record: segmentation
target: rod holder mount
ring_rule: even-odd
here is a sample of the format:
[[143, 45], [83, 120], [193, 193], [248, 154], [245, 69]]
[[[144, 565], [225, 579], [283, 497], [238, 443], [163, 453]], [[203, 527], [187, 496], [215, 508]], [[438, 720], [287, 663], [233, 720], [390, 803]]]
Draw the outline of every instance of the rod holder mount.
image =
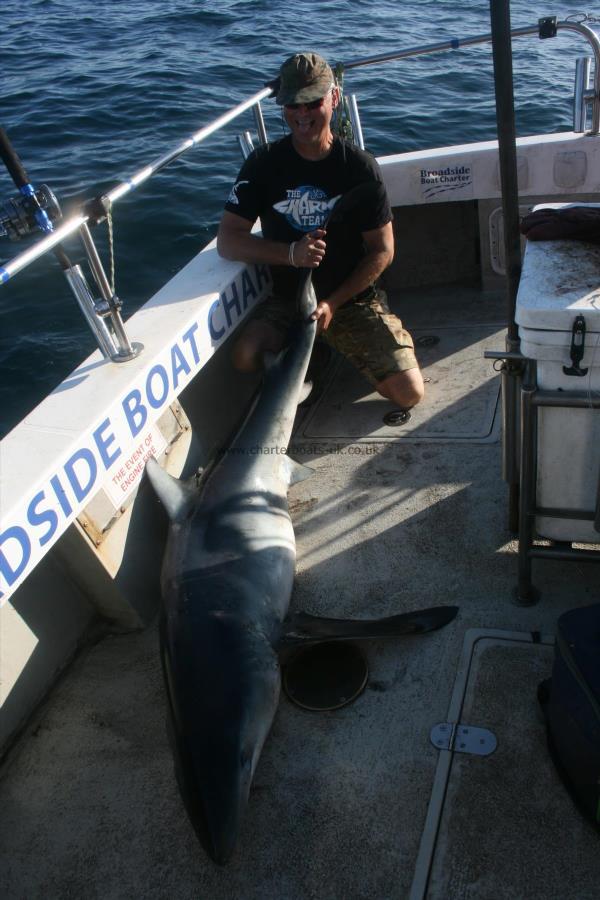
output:
[[579, 57], [576, 61], [574, 92], [573, 129], [574, 133], [584, 133], [586, 129], [587, 111], [587, 105], [594, 99], [594, 92], [590, 88], [591, 57]]
[[112, 362], [126, 362], [138, 356], [143, 349], [143, 345], [139, 343], [131, 343], [126, 334], [120, 311], [122, 304], [120, 300], [113, 291], [107, 278], [90, 231], [86, 223], [80, 226], [80, 233], [90, 267], [99, 290], [100, 300], [92, 300], [92, 319], [86, 313], [86, 319], [97, 339], [101, 350], [105, 352], [102, 342], [98, 338], [97, 322], [103, 322], [109, 335], [109, 342], [108, 355]]
[[238, 135], [238, 141], [241, 152], [244, 160], [246, 160], [253, 151], [254, 149], [254, 145], [252, 137], [250, 131], [246, 131]]

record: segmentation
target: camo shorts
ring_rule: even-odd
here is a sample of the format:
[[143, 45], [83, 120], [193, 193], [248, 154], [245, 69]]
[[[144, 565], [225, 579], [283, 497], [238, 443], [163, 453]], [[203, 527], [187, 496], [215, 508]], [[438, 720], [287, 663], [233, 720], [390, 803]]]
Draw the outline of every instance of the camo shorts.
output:
[[[322, 338], [351, 361], [372, 384], [376, 384], [390, 375], [418, 367], [411, 334], [402, 327], [402, 321], [389, 310], [385, 291], [374, 287], [338, 308], [327, 331], [322, 333]], [[256, 308], [251, 317], [255, 320], [267, 322], [286, 334], [294, 318], [294, 306], [278, 297], [271, 297]]]

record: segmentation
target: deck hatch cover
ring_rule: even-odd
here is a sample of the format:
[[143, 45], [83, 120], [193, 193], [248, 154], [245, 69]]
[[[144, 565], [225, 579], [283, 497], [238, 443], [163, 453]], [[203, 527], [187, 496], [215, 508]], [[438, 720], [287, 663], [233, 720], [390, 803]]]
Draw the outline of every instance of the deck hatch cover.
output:
[[552, 672], [554, 635], [477, 629], [467, 632], [448, 713], [449, 722], [467, 720], [492, 723], [498, 738], [498, 751], [484, 761], [463, 754], [440, 751], [409, 900], [446, 900], [450, 898], [492, 897], [496, 900], [512, 900], [516, 897], [537, 897], [558, 900], [573, 896], [573, 861], [586, 861], [577, 867], [576, 898], [596, 898], [600, 867], [596, 834], [576, 809], [555, 770], [547, 750], [545, 726], [536, 704], [537, 685]]
[[447, 327], [435, 329], [441, 340], [436, 344], [418, 345], [419, 335], [430, 336], [432, 331], [412, 332], [417, 345], [417, 354], [427, 384], [425, 400], [411, 411], [411, 419], [398, 428], [396, 423], [387, 424], [383, 418], [393, 410], [373, 389], [359, 372], [346, 360], [339, 359], [327, 385], [302, 422], [295, 436], [296, 441], [350, 440], [357, 443], [395, 440], [458, 441], [486, 442], [496, 440], [495, 429], [500, 380], [489, 361], [483, 358], [484, 350], [497, 346], [505, 332], [496, 326], [470, 325], [462, 328]]
[[475, 726], [447, 722], [435, 725], [430, 734], [430, 739], [435, 748], [481, 756], [487, 756], [494, 752], [497, 746], [497, 740], [493, 732], [488, 729]]

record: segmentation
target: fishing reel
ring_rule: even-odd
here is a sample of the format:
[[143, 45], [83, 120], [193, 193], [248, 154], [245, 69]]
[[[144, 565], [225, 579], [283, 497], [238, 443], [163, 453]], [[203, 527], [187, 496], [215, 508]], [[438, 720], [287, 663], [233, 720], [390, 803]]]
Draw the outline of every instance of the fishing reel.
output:
[[12, 241], [17, 241], [38, 230], [39, 230], [39, 210], [43, 211], [52, 223], [62, 217], [61, 209], [56, 197], [47, 185], [43, 184], [29, 196], [20, 194], [7, 200], [0, 205], [0, 237], [7, 237]]

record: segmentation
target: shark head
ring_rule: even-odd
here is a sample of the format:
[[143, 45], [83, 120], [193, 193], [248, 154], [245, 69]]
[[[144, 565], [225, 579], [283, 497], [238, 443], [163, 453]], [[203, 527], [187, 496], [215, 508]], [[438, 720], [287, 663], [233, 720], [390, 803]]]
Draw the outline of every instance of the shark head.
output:
[[[219, 865], [225, 864], [233, 853], [257, 763], [276, 711], [280, 693], [280, 674], [277, 656], [264, 636], [254, 631], [249, 623], [227, 613], [216, 612], [205, 620], [200, 641], [196, 636], [193, 654], [181, 653], [182, 647], [170, 647], [163, 641], [163, 663], [169, 698], [172, 740], [178, 784], [189, 816], [200, 842], [210, 858]], [[181, 634], [178, 640], [185, 644], [187, 635]], [[187, 660], [184, 666], [176, 661]]]

